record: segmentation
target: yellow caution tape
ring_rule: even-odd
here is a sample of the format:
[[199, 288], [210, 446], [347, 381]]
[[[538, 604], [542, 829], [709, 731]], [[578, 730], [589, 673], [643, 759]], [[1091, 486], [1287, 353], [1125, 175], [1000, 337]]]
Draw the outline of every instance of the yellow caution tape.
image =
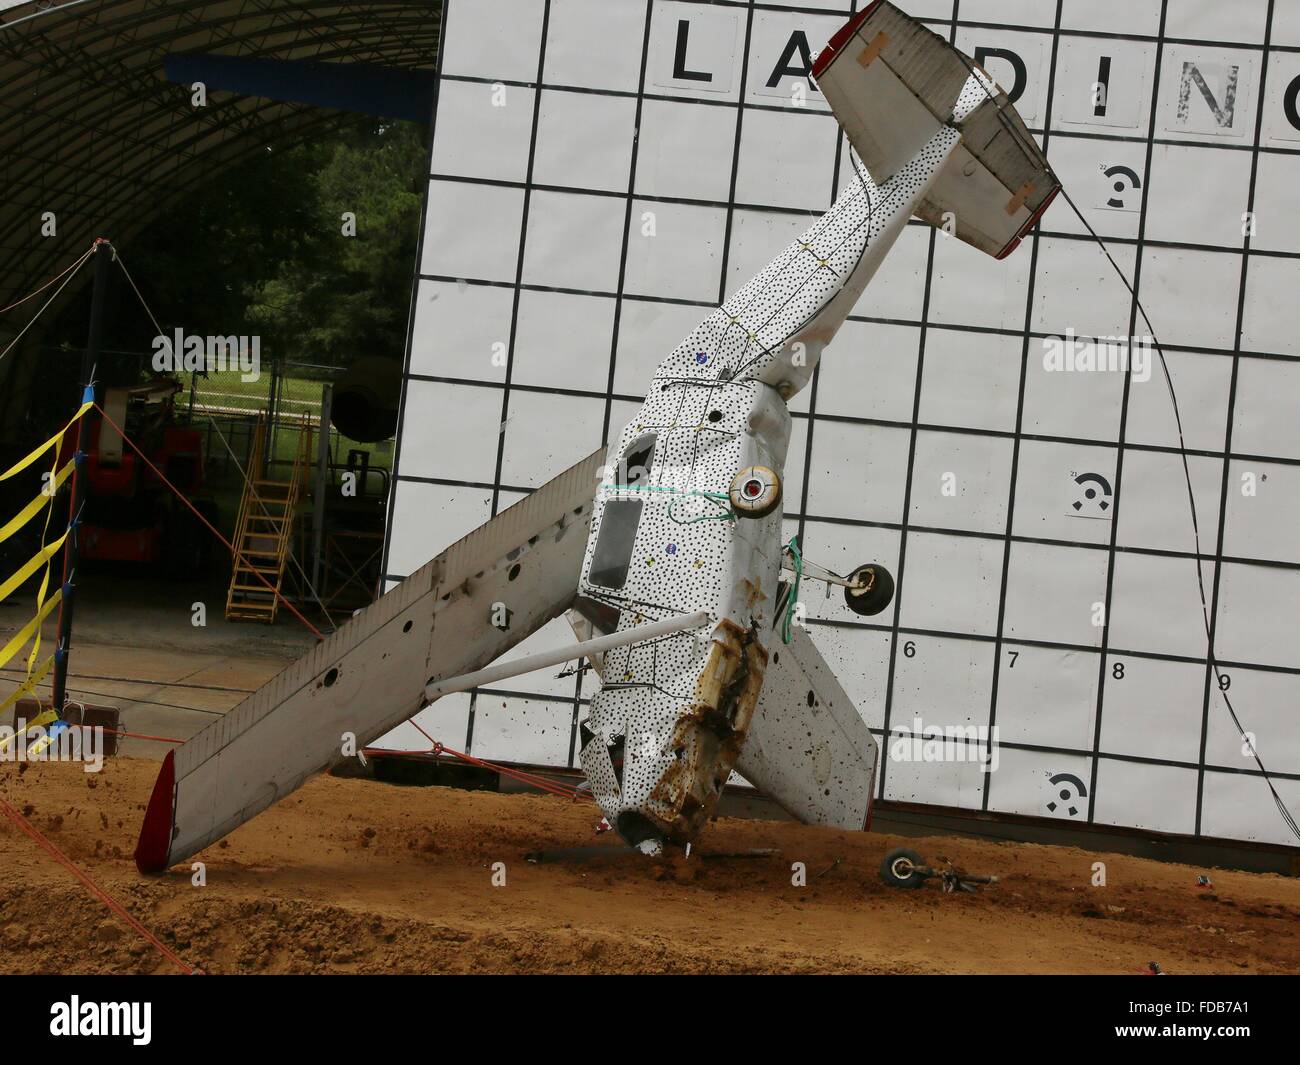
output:
[[[38, 613], [42, 610], [49, 585], [50, 577], [50, 565], [47, 561], [38, 592], [36, 607]], [[42, 636], [40, 628], [38, 627], [28, 656], [27, 671], [30, 676], [40, 651]], [[46, 512], [41, 538], [42, 548], [44, 548], [49, 531], [53, 509], [52, 505]], [[52, 473], [56, 472], [59, 456], [56, 448]], [[67, 465], [75, 466], [75, 460]]]
[[[31, 675], [8, 697], [0, 705], [0, 715], [6, 711], [19, 700], [34, 691], [49, 673], [54, 664], [54, 656], [50, 655], [35, 673]], [[37, 723], [35, 719], [29, 724]], [[52, 710], [46, 712], [53, 714]]]
[[4, 667], [9, 661], [32, 637], [39, 630], [40, 626], [51, 611], [60, 601], [62, 597], [62, 590], [60, 587], [40, 609], [36, 615], [0, 650], [0, 668]]
[[0, 586], [0, 602], [4, 601], [14, 590], [20, 586], [41, 566], [48, 562], [52, 556], [58, 552], [67, 538], [69, 532], [65, 531], [57, 540], [45, 546], [23, 565]]
[[94, 404], [89, 402], [82, 405], [63, 429], [38, 447], [0, 476], [0, 481], [6, 480], [25, 469], [43, 455], [52, 447], [58, 447], [66, 433]]
[[[36, 605], [37, 612], [41, 613], [44, 608], [46, 594], [48, 590], [50, 575], [50, 567], [47, 562], [38, 593]], [[39, 625], [36, 630], [30, 653], [27, 662], [27, 671], [30, 676], [39, 653], [41, 644], [42, 636]]]
[[[56, 734], [47, 730], [46, 734], [27, 746], [27, 755], [29, 759], [41, 755], [56, 742]], [[57, 720], [58, 716], [52, 710], [48, 712]], [[28, 728], [33, 727], [30, 724]]]
[[52, 483], [47, 482], [47, 486], [14, 518], [0, 529], [0, 542], [4, 541], [20, 529], [45, 506], [49, 505], [74, 468], [75, 462], [69, 461], [53, 478]]
[[[58, 719], [58, 715], [51, 709], [45, 711], [26, 723], [24, 727], [15, 731], [14, 735], [6, 739], [0, 740], [0, 752], [6, 749], [7, 745], [31, 729], [45, 726]], [[49, 744], [50, 736], [41, 737], [29, 750], [29, 753], [41, 753]]]

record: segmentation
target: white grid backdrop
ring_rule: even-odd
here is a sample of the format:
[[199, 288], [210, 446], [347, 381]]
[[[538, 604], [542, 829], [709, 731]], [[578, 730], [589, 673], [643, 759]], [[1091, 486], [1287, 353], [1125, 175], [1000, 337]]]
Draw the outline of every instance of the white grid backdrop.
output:
[[[1158, 367], [1146, 383], [1115, 373], [1045, 373], [1044, 337], [1144, 333], [1131, 296], [1061, 197], [1032, 236], [1001, 264], [917, 222], [908, 227], [793, 408], [795, 423], [786, 476], [786, 524], [812, 560], [841, 571], [880, 560], [897, 576], [898, 596], [886, 614], [864, 620], [805, 583], [809, 630], [877, 735], [910, 724], [998, 726], [1002, 764], [883, 762], [878, 778], [884, 798], [1247, 840], [1293, 843], [1226, 710], [1207, 660], [1186, 491], [1171, 404]], [[421, 262], [415, 297], [384, 572], [393, 582], [614, 435], [637, 408], [655, 367], [686, 333], [828, 207], [849, 165], [845, 141], [815, 88], [796, 106], [797, 75], [771, 78], [794, 34], [803, 33], [813, 57], [853, 9], [847, 2], [760, 3], [675, 0], [447, 0]], [[1300, 289], [1299, 3], [1280, 0], [902, 0], [901, 7], [978, 59], [1010, 90], [1020, 61], [1025, 81], [1016, 105], [1085, 214], [1135, 284], [1168, 355], [1189, 447], [1216, 655], [1239, 715], [1292, 811], [1300, 807], [1300, 401], [1296, 296]], [[441, 701], [419, 717], [426, 731], [485, 758], [571, 766], [583, 678], [519, 677], [514, 686]], [[1074, 478], [1099, 473], [1114, 490], [1103, 514]], [[1229, 124], [1217, 123], [1188, 63], [1225, 111], [1232, 68], [1237, 71]], [[514, 653], [572, 641], [566, 623], [554, 622]], [[1096, 116], [1091, 87], [1110, 56], [1106, 114]], [[389, 742], [410, 747], [419, 734], [399, 729]], [[680, 23], [688, 23], [685, 63], [677, 50]], [[956, 495], [941, 493], [944, 474], [955, 474]]]

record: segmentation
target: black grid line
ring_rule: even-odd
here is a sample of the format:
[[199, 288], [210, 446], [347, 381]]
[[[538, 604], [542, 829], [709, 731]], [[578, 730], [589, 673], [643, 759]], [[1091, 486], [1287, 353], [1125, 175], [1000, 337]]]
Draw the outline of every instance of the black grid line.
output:
[[[496, 445], [495, 473], [489, 514], [495, 516], [498, 511], [501, 478], [505, 449], [511, 387], [527, 241], [532, 193], [531, 183], [534, 170], [542, 96], [540, 87], [533, 90], [533, 107], [526, 174], [528, 183], [524, 189], [514, 287], [507, 345], [505, 375]], [[536, 82], [539, 86], [543, 79], [550, 16], [551, 0], [543, 0], [542, 19]], [[471, 751], [476, 712], [477, 696], [473, 693], [469, 709], [465, 752]]]
[[[610, 440], [610, 425], [615, 394], [615, 380], [617, 368], [617, 350], [623, 306], [623, 292], [625, 283], [641, 139], [640, 132], [642, 121], [654, 0], [646, 0], [645, 19], [635, 110], [635, 127], [638, 134], [634, 137], [630, 157], [624, 221], [620, 250], [620, 258], [612, 327], [610, 352], [601, 436], [601, 447], [608, 447]], [[579, 707], [582, 696], [582, 683], [584, 672], [580, 662], [576, 674], [576, 687], [569, 753], [569, 765], [574, 765], [579, 729]]]
[[[1098, 764], [1095, 755], [1100, 748], [1108, 661], [1107, 656], [1112, 616], [1116, 547], [1122, 493], [1125, 450], [1124, 446], [1132, 376], [1126, 374], [1124, 378], [1110, 520], [1112, 524], [1108, 556], [1103, 618], [1094, 727], [1093, 758], [1090, 769], [1087, 822], [1092, 825], [1095, 817]], [[1137, 324], [1143, 259], [1143, 243], [1150, 200], [1151, 166], [1155, 146], [1152, 142], [1147, 148], [1144, 170], [1146, 182], [1141, 201], [1136, 251], [1132, 280], [1133, 294], [1130, 308], [1129, 335], [1134, 336]], [[1159, 39], [1156, 44], [1156, 54], [1150, 106], [1149, 133], [1154, 139], [1159, 103], [1160, 78], [1165, 42]], [[1167, 20], [1168, 0], [1161, 0], [1160, 29], [1162, 35]]]
[[[697, 307], [703, 310], [714, 310], [718, 305], [707, 300], [597, 289], [587, 289], [522, 282], [518, 287], [523, 291], [588, 296], [607, 299]], [[922, 321], [918, 319], [858, 314], [849, 314], [847, 322], [904, 326], [918, 329], [924, 324], [926, 328], [1001, 336], [1019, 339], [1026, 335], [1023, 329], [951, 322]], [[1161, 342], [1165, 352], [1233, 356], [1300, 363], [1300, 354], [1246, 350]], [[448, 284], [464, 284], [485, 287], [515, 289], [515, 285], [508, 281], [469, 278], [440, 274], [420, 274], [420, 280]], [[1061, 338], [1062, 331], [1029, 330], [1030, 339]], [[1300, 253], [1280, 253], [1253, 251], [1251, 257], [1300, 258]], [[1090, 237], [1069, 234], [1041, 234], [1056, 239], [1068, 239], [1091, 245]], [[1238, 256], [1243, 254], [1242, 250], [1226, 249], [1208, 249]], [[1146, 247], [1190, 247], [1179, 245], [1165, 245], [1149, 242]], [[450, 378], [446, 380], [464, 380], [468, 383], [481, 383], [471, 379]], [[1088, 334], [1080, 334], [1078, 339], [1086, 339]], [[751, 208], [756, 214], [761, 209]]]
[[[1034, 300], [1037, 277], [1037, 265], [1041, 234], [1035, 231], [1032, 240], [1026, 299], [1024, 339], [1021, 356], [1016, 415], [1006, 515], [1006, 536], [1001, 569], [996, 637], [993, 656], [988, 721], [989, 735], [996, 726], [1008, 589], [1013, 541], [1011, 534], [1014, 522], [1023, 421], [1031, 339], [1030, 332], [1034, 315]], [[1049, 131], [1060, 35], [1053, 35], [1045, 104], [1046, 126]], [[986, 774], [989, 778], [982, 789], [981, 808], [988, 811], [993, 784], [992, 774]], [[1055, 26], [1059, 30], [1064, 0], [1056, 0]], [[1047, 153], [1050, 132], [1043, 132], [1041, 145]]]
[[[806, 420], [804, 448], [804, 476], [800, 494], [800, 506], [797, 518], [797, 537], [799, 544], [803, 544], [806, 524], [813, 455], [813, 443], [817, 417], [817, 401], [821, 375], [820, 358], [808, 386], [808, 409], [806, 413], [791, 412], [792, 418], [801, 417]], [[840, 129], [837, 133], [831, 184], [830, 202], [834, 203], [839, 193], [839, 183], [846, 142], [844, 132]], [[855, 14], [858, 9], [858, 0], [852, 0], [848, 14]]]
[[[724, 211], [728, 210], [758, 212], [768, 215], [815, 216], [817, 212], [808, 207], [792, 207], [782, 204], [747, 203], [743, 200], [715, 200], [694, 196], [670, 196], [638, 191], [623, 192], [613, 189], [586, 189], [573, 185], [548, 185], [542, 182], [514, 181], [510, 178], [472, 177], [435, 170], [429, 177], [435, 181], [492, 187], [496, 189], [514, 189], [608, 199], [627, 199], [629, 195], [644, 203], [680, 204], [684, 207], [709, 207]], [[1227, 255], [1243, 255], [1243, 244], [1211, 244], [1192, 241], [1157, 241], [1146, 239], [1144, 247], [1216, 252]], [[1046, 229], [1040, 227], [1035, 233], [1041, 237], [1092, 244], [1092, 234]], [[1250, 254], [1273, 259], [1300, 259], [1300, 251], [1286, 251], [1273, 248], [1258, 248]], [[1108, 244], [1135, 246], [1139, 238], [1103, 234]], [[926, 230], [931, 223], [912, 217], [907, 225]], [[493, 282], [478, 280], [479, 285], [512, 285], [506, 281]], [[443, 274], [421, 274], [427, 280], [437, 280]], [[1062, 130], [1050, 130], [1051, 137], [1063, 137]], [[1204, 148], [1220, 148], [1215, 144], [1198, 144]], [[701, 299], [701, 307], [715, 306]], [[754, 111], [754, 104], [746, 104], [746, 109]], [[1256, 151], [1243, 145], [1242, 151]], [[1017, 328], [1014, 335], [1022, 335]], [[457, 278], [469, 281], [473, 278]]]
[[[499, 431], [497, 441], [495, 483], [500, 484], [506, 442], [505, 429], [508, 420], [510, 395], [525, 261], [533, 189], [532, 184], [537, 146], [537, 137], [543, 91], [538, 87], [533, 90], [533, 109], [521, 220], [515, 280], [512, 286], [513, 293]], [[542, 0], [543, 6], [536, 86], [540, 86], [544, 73], [551, 4], [551, 0]], [[490, 513], [496, 516], [500, 491], [494, 487]]]
[[[895, 575], [895, 589], [887, 674], [883, 726], [887, 734], [892, 716], [902, 602], [906, 593], [906, 553], [908, 544], [911, 502], [924, 376], [924, 355], [932, 287], [936, 232], [932, 226], [928, 236], [913, 402], [912, 420], [909, 430], [908, 453], [899, 537], [899, 551]], [[881, 756], [875, 786], [877, 797], [885, 797], [890, 759]], [[949, 33], [949, 44], [955, 43], [960, 0], [954, 0], [953, 19]], [[811, 480], [811, 469], [805, 469], [805, 482]]]
[[[409, 301], [408, 320], [403, 361], [403, 373], [398, 406], [398, 419], [393, 454], [394, 481], [399, 470], [413, 347], [413, 339], [418, 306], [418, 296], [422, 281], [421, 275], [424, 235], [427, 227], [430, 196], [422, 196], [419, 236], [416, 243], [415, 258]], [[445, 48], [439, 46], [437, 56], [429, 122], [428, 148], [425, 167], [426, 172], [431, 171], [436, 133]], [[380, 570], [383, 575], [389, 572], [389, 556], [392, 537], [391, 519], [394, 512], [395, 485], [389, 503], [382, 548]], [[440, 23], [438, 40], [445, 43], [447, 9], [452, 0], [444, 0], [439, 12]]]
[[[630, 193], [607, 189], [591, 189], [569, 185], [557, 185], [500, 178], [461, 175], [435, 171], [429, 178], [441, 182], [545, 192], [566, 195], [626, 200]], [[815, 218], [819, 212], [810, 208], [645, 193], [633, 189], [630, 195], [637, 201], [793, 216]], [[1145, 239], [1144, 247], [1202, 251], [1213, 253], [1241, 255], [1245, 245], [1224, 245], [1186, 241]], [[1086, 233], [1047, 230], [1040, 227], [1035, 232], [1042, 237], [1092, 245], [1093, 237]], [[1273, 249], [1256, 249], [1250, 252], [1253, 256], [1286, 259], [1300, 259], [1300, 251]], [[1108, 244], [1118, 246], [1136, 246], [1137, 238], [1103, 234]], [[906, 224], [910, 227], [927, 228], [930, 224], [914, 217]], [[1253, 147], [1240, 146], [1241, 150], [1259, 154]], [[424, 279], [438, 279], [441, 275], [423, 274]], [[1051, 136], [1063, 137], [1062, 131], [1052, 129]], [[1226, 146], [1198, 145], [1212, 150]], [[509, 282], [494, 282], [498, 284], [514, 286]], [[705, 301], [701, 301], [700, 306], [711, 306]], [[476, 283], [493, 283], [479, 279]], [[1013, 330], [1018, 337], [1022, 331]]]
[[[1213, 665], [1216, 659], [1215, 639], [1217, 630], [1220, 583], [1223, 570], [1226, 522], [1229, 487], [1232, 477], [1232, 461], [1224, 458], [1215, 551], [1218, 561], [1214, 570], [1209, 609], [1209, 627], [1204, 686], [1195, 813], [1195, 835], [1201, 835], [1210, 711], [1216, 681]], [[1268, 0], [1257, 103], [1254, 143], [1258, 145], [1263, 133], [1264, 102], [1266, 94], [1269, 50], [1274, 10], [1274, 0]], [[1243, 227], [1244, 253], [1242, 257], [1234, 337], [1235, 347], [1239, 350], [1243, 330], [1250, 255], [1251, 234], [1249, 228]], [[1226, 417], [1224, 451], [1230, 455], [1234, 423], [1240, 355], [1233, 354]], [[1259, 163], [1259, 152], [1252, 154], [1246, 213], [1254, 219], [1256, 188]]]
[[[1199, 762], [1114, 751], [1101, 750], [1095, 756], [1101, 760], [1180, 769], [1205, 773], [1264, 778], [1257, 768]], [[478, 695], [492, 698], [513, 699], [567, 706], [573, 702], [572, 697], [522, 689], [492, 686], [470, 693], [471, 708]], [[998, 749], [1057, 755], [1064, 757], [1093, 757], [1093, 751], [1056, 744], [1032, 743], [1020, 740], [999, 739], [995, 741]], [[869, 731], [886, 743], [902, 739], [911, 740], [913, 733], [898, 730], [886, 731], [882, 726], [870, 725]], [[951, 739], [945, 736], [944, 743], [953, 742], [969, 747], [984, 747], [987, 740], [953, 735]], [[1300, 781], [1300, 773], [1270, 771], [1269, 776], [1279, 780]], [[471, 711], [467, 723], [466, 745], [472, 743], [474, 718]], [[590, 699], [584, 698], [578, 701], [579, 710], [590, 705]], [[574, 765], [570, 750], [569, 765]]]
[[734, 106], [737, 112], [729, 186], [729, 199], [725, 207], [726, 213], [717, 304], [719, 306], [726, 300], [727, 272], [730, 259], [731, 241], [736, 207], [735, 202], [739, 171], [739, 164], [742, 142], [745, 110], [755, 107], [746, 100], [748, 82], [749, 62], [752, 40], [754, 5], [748, 5], [743, 42], [738, 100]]

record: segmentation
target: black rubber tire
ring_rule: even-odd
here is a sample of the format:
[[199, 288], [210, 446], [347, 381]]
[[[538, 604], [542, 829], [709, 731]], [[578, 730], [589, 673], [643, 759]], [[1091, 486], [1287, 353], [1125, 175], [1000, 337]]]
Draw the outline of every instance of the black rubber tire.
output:
[[904, 860], [913, 867], [925, 865], [922, 857], [916, 852], [906, 848], [897, 848], [886, 854], [880, 867], [880, 876], [885, 883], [892, 887], [913, 889], [920, 888], [924, 883], [926, 878], [914, 871], [900, 876], [901, 870], [895, 866], [901, 866]]
[[880, 564], [873, 563], [857, 567], [849, 576], [849, 580], [856, 580], [864, 571], [874, 571], [875, 580], [870, 592], [859, 594], [846, 586], [844, 596], [847, 606], [857, 614], [870, 616], [878, 614], [887, 608], [892, 601], [895, 587], [892, 575]]

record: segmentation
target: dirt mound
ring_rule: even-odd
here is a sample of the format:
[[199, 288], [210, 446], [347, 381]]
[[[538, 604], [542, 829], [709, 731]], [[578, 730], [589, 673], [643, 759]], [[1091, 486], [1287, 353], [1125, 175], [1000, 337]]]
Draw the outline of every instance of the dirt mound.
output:
[[[1279, 876], [1204, 870], [1073, 849], [941, 838], [911, 840], [777, 823], [721, 819], [709, 827], [690, 859], [648, 860], [595, 833], [596, 807], [555, 798], [392, 786], [323, 776], [196, 858], [203, 868], [180, 867], [161, 877], [140, 878], [129, 856], [158, 764], [119, 758], [94, 777], [74, 765], [0, 766], [0, 792], [176, 953], [212, 973], [583, 972], [1136, 973], [1154, 959], [1168, 972], [1300, 972], [1300, 881]], [[0, 820], [0, 972], [167, 972], [175, 969], [4, 818]], [[944, 854], [971, 871], [997, 874], [1002, 882], [980, 895], [942, 895], [933, 884], [915, 892], [887, 888], [875, 873], [884, 853], [903, 842], [932, 859]], [[1106, 887], [1092, 886], [1095, 862], [1105, 863]], [[538, 850], [562, 853], [538, 865], [524, 856]], [[610, 849], [579, 857], [566, 851], [599, 844]], [[1214, 886], [1199, 889], [1196, 875], [1208, 872]]]

